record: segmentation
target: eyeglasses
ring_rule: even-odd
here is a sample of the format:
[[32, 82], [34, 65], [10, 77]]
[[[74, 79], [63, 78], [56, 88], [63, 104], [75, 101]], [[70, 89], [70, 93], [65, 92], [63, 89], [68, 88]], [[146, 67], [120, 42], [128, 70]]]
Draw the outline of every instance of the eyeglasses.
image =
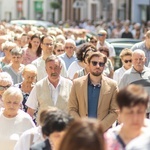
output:
[[105, 34], [98, 34], [98, 36], [105, 36]]
[[72, 49], [75, 48], [71, 46], [69, 47], [66, 46], [65, 49]]
[[104, 67], [106, 65], [104, 64], [106, 63], [102, 62], [91, 61], [93, 66], [97, 66], [98, 63], [100, 67]]
[[43, 45], [48, 46], [53, 46], [53, 43], [43, 43]]
[[57, 52], [64, 52], [64, 50], [62, 50], [58, 49]]
[[97, 43], [97, 41], [89, 41], [92, 43]]
[[132, 60], [124, 60], [125, 64], [126, 63], [130, 62], [131, 64]]
[[11, 86], [12, 85], [2, 86], [0, 84], [0, 91], [1, 91], [5, 90]]

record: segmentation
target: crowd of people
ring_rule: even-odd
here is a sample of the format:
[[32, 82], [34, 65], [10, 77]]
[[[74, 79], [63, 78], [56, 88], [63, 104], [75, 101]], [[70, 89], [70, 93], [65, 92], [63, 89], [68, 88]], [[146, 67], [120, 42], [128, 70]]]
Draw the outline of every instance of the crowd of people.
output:
[[[122, 65], [119, 69], [114, 70], [114, 64], [116, 53], [114, 47], [105, 40], [110, 36], [108, 30], [103, 25], [97, 29], [96, 34], [91, 36], [87, 41], [86, 36], [86, 30], [90, 30], [87, 24], [86, 29], [75, 30], [79, 32], [74, 32], [70, 29], [54, 27], [46, 29], [42, 27], [9, 25], [3, 22], [0, 26], [0, 120], [0, 149], [5, 150], [79, 150], [137, 150], [141, 149], [148, 150], [150, 143], [150, 90], [150, 30], [145, 30], [140, 37], [141, 42], [137, 43], [130, 48], [123, 49], [119, 55]], [[120, 27], [121, 23], [117, 22], [111, 29], [113, 38], [133, 38], [137, 35], [136, 30], [137, 24], [134, 25], [135, 35], [131, 31], [129, 22], [125, 22], [124, 29]], [[79, 39], [83, 41], [78, 47], [77, 44]], [[139, 26], [140, 30], [141, 32], [143, 27]], [[119, 33], [118, 27], [121, 29]]]

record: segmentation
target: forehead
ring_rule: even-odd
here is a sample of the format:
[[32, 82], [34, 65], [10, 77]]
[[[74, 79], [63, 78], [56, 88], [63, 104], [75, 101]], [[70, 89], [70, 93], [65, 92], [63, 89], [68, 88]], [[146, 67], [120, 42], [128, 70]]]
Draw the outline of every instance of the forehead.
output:
[[22, 96], [19, 94], [13, 94], [15, 93], [11, 94], [13, 93], [9, 93], [7, 94], [3, 97], [4, 102], [5, 101], [10, 101], [8, 100], [13, 101], [21, 101], [22, 100]]
[[50, 37], [45, 37], [43, 41], [44, 42], [53, 42], [53, 39]]
[[65, 46], [74, 46], [72, 47], [76, 46], [72, 43], [68, 43], [70, 42], [66, 43], [65, 42]]
[[91, 58], [91, 61], [104, 61], [104, 58], [100, 56], [95, 56]]
[[52, 60], [46, 63], [46, 66], [55, 66], [53, 65], [58, 66], [60, 65], [60, 62], [57, 58], [56, 60]]
[[133, 55], [133, 59], [134, 58], [144, 57], [144, 54], [142, 53], [133, 53], [132, 57]]

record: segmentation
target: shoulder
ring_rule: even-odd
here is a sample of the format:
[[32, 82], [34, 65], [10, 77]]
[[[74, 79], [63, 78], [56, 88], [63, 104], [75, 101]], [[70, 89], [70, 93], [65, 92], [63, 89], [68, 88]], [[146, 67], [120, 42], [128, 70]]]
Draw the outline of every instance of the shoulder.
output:
[[65, 78], [61, 76], [60, 78], [61, 82], [66, 82], [64, 83], [71, 84], [72, 86], [72, 81], [69, 79]]
[[87, 75], [80, 77], [73, 80], [73, 83], [77, 84], [75, 83], [81, 83], [86, 81], [87, 79], [88, 81], [88, 75]]
[[51, 150], [51, 147], [47, 138], [45, 141], [37, 143], [33, 145], [32, 145], [30, 149], [33, 150], [38, 150], [47, 149]]
[[33, 61], [32, 60], [32, 64], [36, 65], [34, 64], [36, 64], [42, 60], [42, 57], [40, 57], [38, 58]]
[[116, 86], [117, 85], [116, 81], [110, 78], [103, 75], [102, 76], [102, 81], [108, 83], [106, 84]]

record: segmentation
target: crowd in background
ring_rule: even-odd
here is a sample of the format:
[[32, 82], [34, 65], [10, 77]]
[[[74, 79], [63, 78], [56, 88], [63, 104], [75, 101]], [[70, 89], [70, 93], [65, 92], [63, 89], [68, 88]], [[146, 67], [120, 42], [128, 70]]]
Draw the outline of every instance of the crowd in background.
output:
[[[39, 150], [44, 149], [51, 150], [71, 150], [69, 149], [80, 150], [125, 150], [136, 150], [141, 149], [148, 150], [150, 143], [149, 139], [150, 135], [149, 133], [150, 103], [149, 101], [150, 85], [150, 22], [132, 23], [128, 20], [124, 21], [108, 22], [99, 22], [92, 25], [91, 21], [85, 20], [77, 25], [74, 23], [67, 22], [56, 27], [45, 28], [28, 25], [19, 26], [1, 22], [0, 29], [0, 147], [4, 150], [25, 150], [29, 149], [34, 150]], [[114, 70], [114, 63], [116, 55], [114, 47], [106, 41], [106, 38], [130, 38], [142, 40], [130, 48], [123, 49], [119, 55], [122, 65], [119, 69]]]

